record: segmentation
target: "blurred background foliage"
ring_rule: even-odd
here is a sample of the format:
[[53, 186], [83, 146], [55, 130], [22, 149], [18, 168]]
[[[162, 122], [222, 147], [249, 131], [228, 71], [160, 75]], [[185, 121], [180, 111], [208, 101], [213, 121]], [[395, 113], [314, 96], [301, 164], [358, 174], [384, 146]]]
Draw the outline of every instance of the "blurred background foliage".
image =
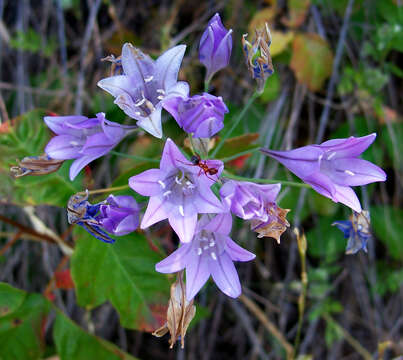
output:
[[[187, 2], [182, 0], [84, 0], [0, 0], [0, 282], [0, 359], [212, 359], [363, 359], [393, 359], [402, 354], [403, 232], [402, 188], [403, 92], [403, 4], [398, 0], [240, 0]], [[154, 166], [159, 160], [163, 143], [145, 134], [128, 136], [112, 153], [90, 164], [73, 183], [68, 178], [69, 161], [53, 175], [12, 179], [8, 169], [25, 156], [40, 155], [52, 135], [44, 125], [43, 115], [80, 113], [91, 116], [102, 110], [108, 119], [126, 124], [132, 122], [113, 102], [113, 98], [95, 86], [98, 81], [109, 74], [109, 65], [99, 60], [110, 54], [119, 55], [124, 42], [131, 42], [154, 57], [167, 48], [184, 42], [188, 47], [179, 78], [190, 82], [192, 94], [202, 93], [204, 70], [198, 60], [198, 41], [209, 19], [219, 11], [227, 28], [232, 28], [234, 43], [231, 64], [212, 79], [211, 92], [222, 97], [231, 111], [225, 118], [224, 134], [255, 89], [247, 74], [239, 39], [268, 21], [273, 39], [271, 48], [275, 73], [266, 83], [266, 89], [216, 157], [226, 160], [226, 168], [245, 176], [284, 180], [297, 180], [291, 173], [256, 151], [261, 146], [284, 150], [327, 139], [378, 132], [377, 140], [362, 157], [381, 166], [388, 173], [388, 181], [357, 189], [364, 208], [370, 211], [373, 236], [367, 254], [345, 255], [346, 240], [332, 222], [348, 218], [350, 210], [313, 192], [284, 186], [279, 206], [291, 209], [288, 220], [306, 233], [307, 251], [299, 254], [296, 238], [290, 229], [279, 246], [271, 239], [258, 239], [238, 218], [234, 224], [233, 238], [258, 255], [256, 261], [238, 266], [244, 293], [240, 300], [228, 299], [209, 283], [197, 299], [197, 314], [188, 333], [185, 349], [168, 350], [167, 339], [154, 339], [150, 333], [164, 322], [171, 278], [155, 272], [153, 265], [176, 247], [177, 240], [166, 222], [154, 227], [153, 231], [139, 232], [121, 238], [111, 247], [97, 241], [81, 230], [68, 227], [65, 211], [67, 199], [77, 191], [126, 185], [129, 177]], [[164, 114], [164, 133], [186, 148], [185, 136], [174, 120]], [[114, 194], [130, 194], [143, 203], [147, 200], [127, 189]], [[307, 284], [300, 267], [306, 262]], [[101, 194], [93, 200], [102, 200], [107, 194]]]

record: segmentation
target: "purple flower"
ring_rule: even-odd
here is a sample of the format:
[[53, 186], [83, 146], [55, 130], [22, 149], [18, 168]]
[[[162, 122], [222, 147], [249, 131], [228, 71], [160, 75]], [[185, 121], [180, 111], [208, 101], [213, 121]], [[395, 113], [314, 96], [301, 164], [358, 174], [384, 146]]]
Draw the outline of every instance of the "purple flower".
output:
[[222, 97], [218, 97], [205, 93], [202, 95], [196, 95], [189, 98], [177, 97], [173, 97], [164, 101], [163, 107], [173, 116], [181, 128], [182, 127], [187, 133], [193, 133], [193, 136], [199, 138], [199, 137], [206, 138], [211, 137], [221, 130], [223, 127], [224, 114], [228, 113], [228, 109], [222, 99]]
[[161, 116], [162, 104], [163, 100], [171, 95], [175, 96], [187, 96], [189, 92], [189, 85], [185, 82], [178, 82], [177, 78], [179, 70], [186, 47], [185, 45], [179, 45], [168, 50], [164, 53], [155, 61], [129, 43], [125, 43], [122, 49], [121, 62], [123, 70], [123, 75], [112, 76], [104, 79], [98, 82], [98, 86], [108, 92], [116, 98], [114, 102], [129, 116], [137, 120], [137, 125], [157, 138], [162, 138]]
[[222, 172], [224, 164], [218, 160], [205, 160], [206, 165], [217, 170], [217, 174], [213, 175], [206, 174], [197, 166], [186, 159], [170, 138], [165, 144], [159, 169], [150, 169], [129, 179], [129, 186], [135, 191], [145, 196], [151, 196], [148, 205], [140, 226], [143, 229], [167, 218], [170, 224], [182, 242], [190, 242], [193, 237], [196, 226], [198, 213], [220, 213], [226, 210], [210, 188]]
[[70, 159], [76, 159], [72, 164], [70, 168], [70, 179], [73, 180], [81, 170], [92, 161], [106, 154], [118, 144], [135, 126], [123, 126], [115, 122], [108, 121], [105, 117], [105, 113], [98, 113], [95, 118], [88, 118], [84, 116], [48, 116], [43, 119], [48, 127], [57, 135], [50, 140], [45, 149], [46, 154], [53, 159], [63, 160]]
[[261, 149], [261, 151], [272, 157], [281, 163], [306, 183], [310, 184], [315, 191], [331, 199], [335, 202], [340, 202], [348, 206], [357, 212], [361, 212], [361, 205], [355, 193], [350, 186], [356, 186], [386, 180], [386, 175], [382, 169], [370, 162], [358, 158], [358, 156], [368, 148], [376, 138], [376, 134], [375, 133], [362, 137], [352, 137], [345, 139], [336, 139], [327, 141], [319, 145], [311, 145], [302, 147], [288, 151], [277, 151]]
[[332, 224], [342, 231], [344, 235], [344, 238], [348, 239], [346, 250], [346, 254], [354, 254], [362, 249], [367, 253], [367, 243], [371, 235], [369, 228], [370, 221], [369, 216], [369, 212], [363, 209], [360, 214], [355, 212], [350, 216], [350, 220], [336, 221]]
[[195, 235], [191, 243], [187, 243], [182, 245], [175, 251], [165, 259], [156, 264], [156, 271], [163, 273], [174, 273], [186, 268], [186, 292], [187, 300], [190, 301], [195, 296], [211, 275], [217, 286], [227, 295], [234, 298], [238, 297], [241, 293], [241, 287], [238, 275], [234, 265], [232, 261], [249, 261], [255, 258], [255, 255], [237, 245], [229, 236], [232, 224], [232, 219], [229, 213], [216, 215], [211, 221], [207, 215], [202, 216], [197, 225]]
[[227, 31], [221, 21], [219, 14], [217, 12], [209, 22], [208, 25], [201, 38], [199, 48], [199, 61], [204, 64], [207, 69], [206, 80], [209, 81], [215, 73], [229, 64], [232, 48], [232, 35], [231, 37], [232, 30]]
[[128, 234], [136, 230], [139, 224], [139, 214], [140, 208], [132, 196], [118, 196], [110, 195], [106, 200], [106, 204], [102, 204], [99, 209], [99, 215], [96, 216], [96, 219], [105, 230], [113, 235], [120, 236]]
[[220, 190], [220, 194], [224, 202], [234, 214], [243, 219], [248, 220], [256, 219], [265, 222], [268, 220], [269, 216], [267, 209], [267, 205], [275, 203], [276, 199], [281, 188], [281, 184], [274, 184], [260, 185], [249, 182], [242, 182], [230, 180], [223, 185]]

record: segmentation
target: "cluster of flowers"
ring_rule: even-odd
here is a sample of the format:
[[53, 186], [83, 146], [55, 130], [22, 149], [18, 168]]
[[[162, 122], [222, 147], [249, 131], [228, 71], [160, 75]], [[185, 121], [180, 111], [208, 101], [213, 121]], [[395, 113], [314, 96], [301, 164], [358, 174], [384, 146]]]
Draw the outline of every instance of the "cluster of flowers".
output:
[[[166, 218], [180, 240], [179, 248], [155, 266], [160, 273], [175, 273], [186, 269], [186, 301], [191, 301], [211, 275], [218, 287], [228, 296], [237, 297], [241, 292], [241, 285], [233, 261], [251, 261], [255, 255], [236, 244], [229, 236], [232, 228], [232, 214], [250, 222], [252, 230], [256, 231], [259, 237], [270, 236], [278, 240], [289, 224], [285, 218], [288, 210], [282, 209], [275, 203], [282, 184], [261, 185], [249, 182], [235, 181], [222, 175], [224, 164], [219, 160], [202, 160], [198, 154], [189, 161], [171, 139], [167, 138], [158, 169], [151, 169], [130, 178], [129, 185], [134, 191], [150, 199], [140, 223], [140, 208], [131, 196], [109, 196], [104, 202], [93, 205], [88, 202], [88, 193], [80, 193], [72, 196], [68, 205], [68, 222], [80, 225], [97, 238], [106, 242], [114, 242], [110, 234], [118, 236], [130, 233], [138, 228], [144, 229]], [[56, 135], [45, 148], [46, 158], [54, 168], [61, 165], [56, 160], [75, 159], [70, 169], [70, 179], [74, 178], [90, 162], [106, 154], [138, 126], [158, 139], [163, 137], [161, 118], [162, 108], [169, 112], [183, 130], [202, 141], [215, 135], [223, 128], [224, 114], [229, 111], [222, 98], [206, 93], [190, 96], [188, 83], [176, 80], [185, 51], [185, 45], [176, 46], [166, 51], [155, 61], [138, 49], [127, 43], [123, 47], [121, 56], [106, 58], [113, 63], [112, 76], [101, 80], [97, 85], [115, 97], [115, 103], [130, 117], [137, 121], [136, 125], [124, 126], [106, 119], [102, 112], [94, 118], [79, 116], [57, 116], [45, 117], [45, 122]], [[362, 211], [360, 203], [351, 187], [385, 180], [386, 176], [382, 169], [357, 157], [375, 141], [376, 133], [364, 137], [330, 140], [318, 145], [311, 145], [288, 151], [260, 150], [265, 154], [277, 160], [323, 196], [346, 205], [358, 214]], [[210, 21], [200, 41], [199, 58], [206, 68], [207, 84], [215, 73], [229, 64], [232, 47], [232, 31], [225, 29], [217, 13]], [[257, 30], [255, 40], [250, 44], [244, 35], [242, 43], [248, 69], [260, 92], [267, 78], [273, 71], [269, 49], [271, 39], [267, 26], [262, 30]], [[369, 233], [356, 226], [354, 220], [336, 223], [349, 238], [350, 253], [365, 248]], [[28, 167], [26, 160], [21, 173], [39, 171]]]

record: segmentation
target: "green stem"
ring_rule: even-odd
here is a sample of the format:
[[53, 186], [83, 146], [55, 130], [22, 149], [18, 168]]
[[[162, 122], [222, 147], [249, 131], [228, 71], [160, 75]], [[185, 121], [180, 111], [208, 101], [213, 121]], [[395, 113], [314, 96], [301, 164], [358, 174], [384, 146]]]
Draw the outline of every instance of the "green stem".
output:
[[255, 100], [259, 95], [260, 94], [256, 92], [255, 91], [251, 97], [250, 97], [248, 101], [244, 106], [242, 110], [239, 114], [234, 121], [232, 126], [231, 127], [225, 134], [222, 138], [217, 146], [212, 153], [212, 159], [217, 154], [224, 144], [225, 142], [232, 133], [234, 130], [238, 125], [248, 110]]
[[257, 148], [246, 150], [230, 156], [228, 157], [218, 159], [225, 163], [226, 162], [233, 160], [244, 155], [251, 154], [259, 150], [259, 147]]
[[130, 158], [136, 160], [150, 162], [154, 163], [158, 163], [161, 161], [157, 159], [154, 159], [137, 155], [131, 155], [115, 151], [111, 150], [113, 151], [110, 151], [111, 154], [123, 157]]
[[205, 80], [204, 85], [204, 92], [208, 92], [210, 83], [210, 79], [206, 79], [208, 80]]
[[280, 183], [286, 186], [290, 186], [304, 188], [311, 188], [310, 185], [303, 183], [299, 183], [290, 181], [278, 180], [271, 180], [267, 179], [251, 178], [245, 177], [232, 174], [226, 171], [224, 171], [222, 176], [226, 178], [233, 179], [233, 180], [246, 181], [258, 183], [269, 184], [273, 184]]
[[[113, 187], [102, 189], [97, 189], [88, 191], [89, 195], [93, 195], [96, 194], [112, 192], [117, 191], [123, 190], [129, 188], [129, 184], [125, 185]], [[77, 194], [85, 194], [85, 192], [81, 192]]]

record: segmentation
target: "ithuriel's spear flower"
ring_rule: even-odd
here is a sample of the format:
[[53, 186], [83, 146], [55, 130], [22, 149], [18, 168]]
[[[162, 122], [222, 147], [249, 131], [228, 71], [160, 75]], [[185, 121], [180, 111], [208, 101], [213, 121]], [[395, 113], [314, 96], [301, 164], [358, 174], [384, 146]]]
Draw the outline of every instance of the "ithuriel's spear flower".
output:
[[223, 127], [224, 114], [229, 112], [221, 97], [217, 97], [206, 93], [202, 95], [197, 95], [187, 98], [177, 97], [173, 97], [164, 101], [163, 107], [173, 116], [181, 128], [182, 127], [187, 133], [193, 133], [193, 136], [197, 138], [207, 138], [211, 137], [220, 131]]
[[129, 43], [125, 43], [123, 47], [120, 60], [123, 71], [122, 75], [113, 76], [103, 79], [98, 82], [98, 86], [108, 92], [115, 97], [115, 103], [130, 117], [137, 120], [137, 125], [157, 138], [162, 138], [161, 113], [163, 100], [171, 95], [176, 96], [187, 96], [189, 92], [189, 85], [185, 82], [178, 82], [177, 78], [180, 66], [187, 46], [183, 45], [176, 46], [166, 51], [155, 61], [145, 54], [140, 50]]
[[81, 170], [88, 164], [94, 160], [106, 154], [111, 150], [129, 133], [137, 126], [125, 126], [107, 120], [104, 113], [98, 113], [95, 118], [88, 118], [84, 116], [48, 116], [43, 119], [48, 127], [57, 135], [50, 140], [45, 149], [45, 153], [51, 158], [60, 160], [75, 159], [70, 168], [70, 179], [73, 180]]
[[202, 64], [204, 64], [207, 69], [206, 80], [209, 81], [215, 73], [225, 67], [229, 64], [232, 48], [232, 30], [226, 30], [221, 21], [220, 14], [216, 13], [209, 22], [208, 25], [201, 38], [199, 48], [199, 59]]
[[274, 73], [270, 52], [271, 36], [267, 23], [265, 23], [264, 29], [255, 29], [255, 37], [251, 45], [245, 38], [249, 35], [244, 33], [242, 40], [242, 46], [246, 60], [247, 67], [251, 75], [251, 77], [257, 81], [257, 91], [261, 93], [264, 89], [266, 79]]
[[376, 138], [376, 134], [375, 133], [362, 137], [352, 137], [345, 139], [336, 139], [327, 141], [319, 145], [310, 145], [287, 151], [277, 151], [261, 149], [262, 152], [272, 157], [281, 163], [306, 183], [312, 186], [313, 189], [322, 195], [331, 199], [335, 202], [340, 202], [348, 206], [357, 212], [361, 212], [361, 205], [355, 193], [350, 186], [354, 186], [365, 185], [369, 183], [386, 180], [386, 174], [382, 169], [368, 161], [358, 158], [358, 156], [368, 148]]
[[227, 295], [234, 298], [238, 297], [241, 293], [241, 287], [238, 275], [234, 265], [232, 261], [249, 261], [255, 258], [255, 255], [237, 245], [229, 236], [232, 225], [232, 219], [229, 213], [216, 215], [211, 221], [207, 215], [203, 215], [198, 223], [195, 235], [191, 243], [187, 243], [182, 245], [175, 251], [165, 259], [156, 264], [156, 271], [163, 273], [174, 273], [186, 268], [186, 292], [187, 300], [191, 301], [211, 275], [217, 286]]
[[370, 222], [369, 215], [369, 211], [363, 210], [359, 213], [353, 212], [349, 220], [337, 221], [332, 224], [338, 227], [344, 234], [344, 238], [348, 239], [346, 250], [346, 254], [354, 254], [362, 249], [367, 253], [367, 243], [371, 235], [369, 228]]
[[283, 209], [277, 206], [276, 199], [281, 188], [281, 184], [274, 184], [260, 185], [249, 182], [242, 182], [230, 180], [223, 185], [220, 190], [220, 194], [224, 202], [234, 214], [243, 219], [251, 221], [251, 228], [259, 234], [258, 237], [268, 236], [276, 239], [279, 244], [280, 237], [289, 225], [285, 217], [289, 210]]
[[104, 242], [111, 243], [116, 241], [110, 237], [108, 233], [118, 236], [126, 235], [134, 231], [138, 228], [139, 220], [139, 214], [140, 208], [134, 199], [130, 196], [117, 196], [111, 195], [103, 202], [96, 204], [91, 204], [88, 200], [88, 191], [85, 193], [78, 193], [72, 196], [69, 200], [67, 208], [68, 220], [69, 224], [75, 224], [79, 225], [96, 238]]
[[205, 174], [200, 167], [194, 165], [186, 159], [171, 139], [167, 139], [160, 163], [160, 169], [150, 169], [129, 179], [129, 186], [135, 191], [144, 196], [151, 196], [148, 205], [140, 226], [143, 229], [167, 218], [170, 224], [182, 242], [190, 242], [193, 237], [196, 226], [198, 213], [221, 213], [226, 210], [210, 188], [220, 175], [223, 169], [223, 163], [218, 160], [205, 160], [206, 165], [217, 170], [215, 175]]

